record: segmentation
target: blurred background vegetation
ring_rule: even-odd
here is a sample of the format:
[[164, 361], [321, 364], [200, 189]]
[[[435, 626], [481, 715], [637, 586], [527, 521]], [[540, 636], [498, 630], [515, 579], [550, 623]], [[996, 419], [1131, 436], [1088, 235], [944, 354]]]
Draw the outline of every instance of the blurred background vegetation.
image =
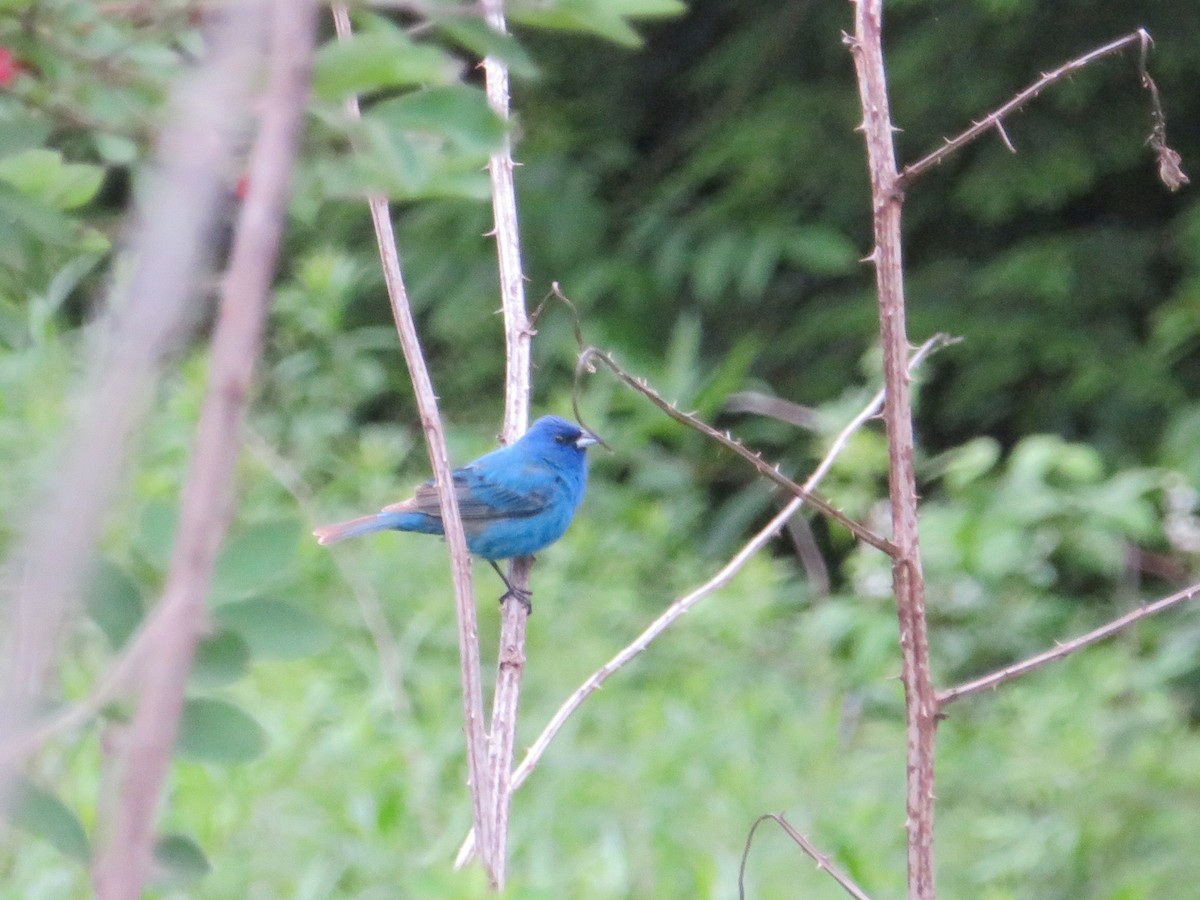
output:
[[[414, 406], [390, 321], [361, 189], [384, 188], [396, 199], [401, 251], [456, 461], [492, 447], [502, 411], [503, 353], [483, 161], [500, 131], [483, 111], [473, 54], [494, 48], [513, 66], [520, 211], [531, 299], [557, 280], [580, 309], [583, 333], [682, 405], [730, 428], [801, 476], [878, 384], [868, 193], [844, 2], [710, 0], [677, 12], [664, 0], [514, 5], [518, 42], [500, 44], [453, 14], [408, 38], [409, 15], [360, 13], [358, 58], [323, 49], [239, 488], [239, 513], [213, 589], [215, 630], [201, 654], [164, 816], [163, 897], [483, 897], [481, 879], [448, 868], [468, 823], [452, 602], [444, 554], [431, 541], [385, 534], [329, 553], [306, 537], [311, 525], [392, 502], [428, 473]], [[925, 364], [918, 396], [922, 525], [936, 681], [943, 687], [1025, 656], [1194, 580], [1199, 554], [1200, 201], [1161, 188], [1148, 147], [1149, 106], [1130, 53], [1082, 70], [1006, 123], [1017, 155], [988, 135], [910, 189], [905, 230], [912, 339], [943, 330], [965, 339]], [[514, 802], [511, 897], [733, 897], [744, 836], [758, 813], [781, 810], [877, 898], [904, 890], [903, 709], [887, 561], [818, 520], [758, 559], [586, 703]], [[1185, 608], [992, 694], [955, 704], [939, 738], [938, 879], [946, 897], [1193, 897], [1200, 880], [1200, 613]], [[10, 543], [53, 460], [92, 321], [171, 81], [203, 47], [198, 3], [5, 2], [0, 12], [0, 536]], [[680, 593], [706, 578], [781, 502], [745, 468], [600, 375], [584, 383], [583, 413], [615, 450], [595, 455], [590, 496], [569, 535], [538, 562], [519, 744], [529, 742], [563, 697]], [[912, 161], [1056, 64], [1142, 25], [1157, 39], [1149, 64], [1164, 98], [1170, 140], [1193, 173], [1200, 158], [1200, 6], [1175, 0], [899, 0], [887, 4], [886, 49], [901, 160]], [[204, 323], [162, 379], [99, 563], [89, 607], [62, 662], [61, 697], [81, 697], [155, 599], [167, 563], [175, 505], [206, 371]], [[106, 732], [128, 712], [117, 704], [99, 726], [46, 749], [33, 764], [0, 854], [0, 897], [84, 897]], [[750, 897], [843, 896], [783, 835], [764, 828], [749, 858]], [[878, 426], [856, 437], [824, 492], [857, 517], [884, 522], [885, 448]], [[552, 304], [537, 324], [534, 410], [567, 414], [576, 348], [569, 314]], [[815, 408], [814, 431], [724, 410], [728, 394], [751, 389]], [[373, 97], [361, 132], [339, 117], [341, 92], [355, 88]], [[496, 645], [490, 574], [478, 571], [485, 656]], [[389, 635], [363, 625], [371, 603], [382, 603]], [[382, 665], [376, 642], [396, 642], [398, 665]], [[239, 172], [231, 171], [228, 210], [236, 210]]]

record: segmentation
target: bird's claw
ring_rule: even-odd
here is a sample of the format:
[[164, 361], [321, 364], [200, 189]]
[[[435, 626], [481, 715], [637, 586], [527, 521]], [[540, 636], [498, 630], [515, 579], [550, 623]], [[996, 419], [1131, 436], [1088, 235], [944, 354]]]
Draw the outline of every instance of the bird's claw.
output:
[[509, 585], [509, 589], [500, 597], [499, 602], [502, 606], [509, 598], [514, 599], [521, 604], [524, 609], [527, 616], [532, 615], [532, 592]]

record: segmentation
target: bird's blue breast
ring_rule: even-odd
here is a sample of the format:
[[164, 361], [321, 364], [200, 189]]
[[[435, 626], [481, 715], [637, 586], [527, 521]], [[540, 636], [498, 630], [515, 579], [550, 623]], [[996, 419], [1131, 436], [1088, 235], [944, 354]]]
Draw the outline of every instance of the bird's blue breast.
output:
[[531, 516], [498, 518], [481, 523], [475, 522], [467, 523], [467, 542], [470, 552], [483, 558], [493, 560], [532, 555], [559, 539], [566, 532], [579, 501], [572, 502], [568, 496], [556, 502], [550, 503], [543, 511]]

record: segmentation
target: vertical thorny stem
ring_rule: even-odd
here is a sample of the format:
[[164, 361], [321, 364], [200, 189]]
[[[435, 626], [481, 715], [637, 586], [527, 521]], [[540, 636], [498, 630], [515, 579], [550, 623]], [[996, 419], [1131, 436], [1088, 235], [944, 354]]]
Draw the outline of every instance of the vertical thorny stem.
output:
[[[521, 257], [510, 139], [506, 135], [502, 148], [492, 155], [489, 163], [502, 304], [505, 325], [507, 366], [503, 439], [509, 444], [526, 430], [529, 414], [532, 328], [527, 315]], [[510, 599], [502, 606], [496, 682], [489, 736], [489, 772], [491, 792], [492, 845], [484, 857], [492, 859], [497, 888], [503, 888], [506, 868], [508, 820], [511, 798], [511, 778], [521, 681], [523, 675], [528, 612], [523, 604]], [[487, 57], [483, 62], [488, 100], [493, 111], [504, 120], [509, 118], [509, 85], [507, 68], [499, 58]], [[503, 0], [484, 0], [483, 6], [489, 26], [501, 34], [506, 31]], [[511, 562], [509, 573], [513, 585], [528, 589], [532, 559], [522, 557]]]
[[882, 50], [882, 0], [856, 0], [855, 36], [849, 40], [857, 72], [871, 181], [875, 246], [871, 257], [876, 269], [886, 394], [884, 413], [889, 443], [889, 479], [894, 543], [897, 549], [893, 564], [894, 590], [897, 603], [906, 705], [907, 771], [908, 895], [915, 900], [931, 900], [934, 896], [933, 839], [934, 766], [937, 703], [929, 667], [924, 601], [924, 585], [919, 552], [910, 389], [906, 365], [908, 346], [906, 333], [901, 244], [902, 191], [899, 185]]

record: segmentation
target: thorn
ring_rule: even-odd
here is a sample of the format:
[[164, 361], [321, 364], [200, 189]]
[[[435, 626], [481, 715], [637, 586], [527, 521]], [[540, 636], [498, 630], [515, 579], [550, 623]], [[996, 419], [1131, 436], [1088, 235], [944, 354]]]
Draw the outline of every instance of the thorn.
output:
[[994, 123], [994, 125], [1002, 140], [1011, 153], [1015, 154], [1018, 152], [1008, 136], [1001, 120], [997, 118]]

